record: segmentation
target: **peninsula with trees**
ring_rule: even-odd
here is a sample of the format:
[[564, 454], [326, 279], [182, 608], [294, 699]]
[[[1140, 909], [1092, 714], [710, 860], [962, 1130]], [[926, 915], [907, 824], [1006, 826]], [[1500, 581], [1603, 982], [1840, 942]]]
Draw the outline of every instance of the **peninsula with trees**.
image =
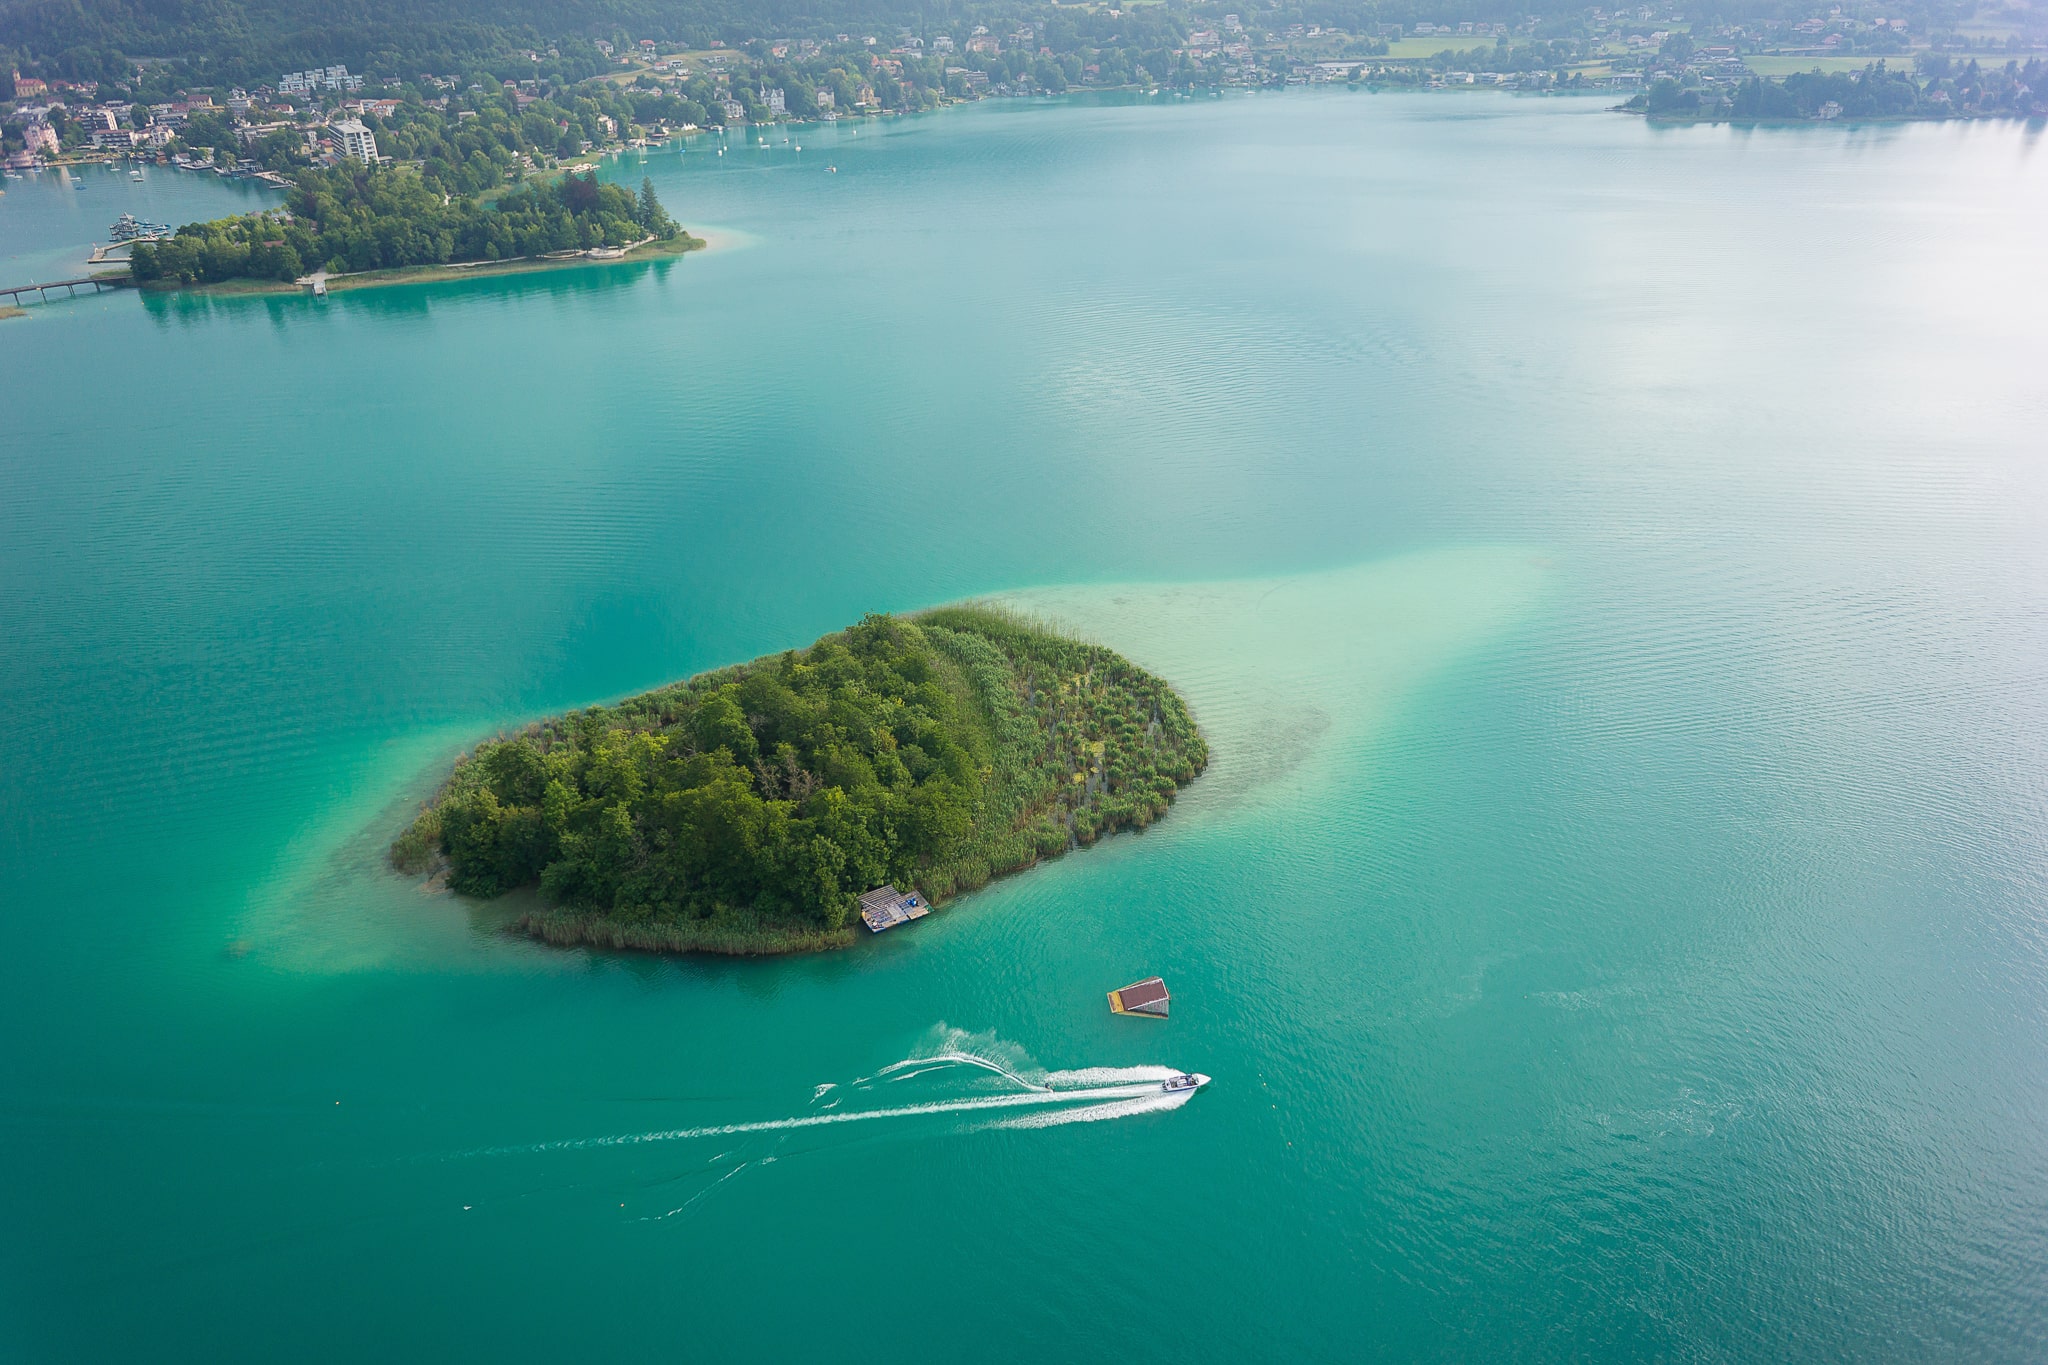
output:
[[845, 947], [855, 940], [860, 895], [885, 884], [917, 891], [934, 904], [1119, 830], [1151, 825], [1207, 763], [1207, 746], [1174, 688], [1113, 652], [994, 608], [962, 605], [907, 618], [876, 615], [800, 649], [721, 669], [611, 705], [571, 712], [477, 746], [391, 847], [391, 863], [404, 874], [442, 874], [455, 892], [480, 899], [537, 887], [540, 904], [517, 919], [516, 931], [550, 943], [653, 951], [761, 954]]
[[394, 282], [455, 268], [471, 272], [545, 269], [568, 263], [683, 252], [706, 244], [680, 230], [644, 177], [638, 193], [600, 180], [593, 164], [561, 161], [592, 149], [591, 133], [615, 138], [626, 108], [564, 95], [560, 104], [493, 95], [450, 110], [392, 101], [356, 101], [363, 118], [345, 118], [307, 130], [282, 121], [268, 131], [231, 124], [223, 110], [187, 111], [171, 144], [180, 164], [211, 165], [223, 173], [254, 174], [286, 190], [285, 204], [255, 213], [185, 225], [170, 236], [140, 239], [131, 249], [131, 279], [146, 288], [232, 287], [238, 291], [287, 288], [309, 273], [337, 276], [334, 287]]
[[681, 232], [645, 179], [638, 195], [573, 170], [553, 182], [523, 183], [486, 202], [449, 192], [409, 169], [366, 166], [349, 160], [336, 168], [299, 170], [284, 208], [181, 227], [169, 238], [138, 241], [132, 249], [131, 277], [143, 287], [172, 288], [240, 282], [288, 288], [309, 270], [366, 277], [364, 282], [409, 279], [428, 267], [529, 268], [559, 261], [621, 259], [636, 251], [687, 251], [705, 244]]

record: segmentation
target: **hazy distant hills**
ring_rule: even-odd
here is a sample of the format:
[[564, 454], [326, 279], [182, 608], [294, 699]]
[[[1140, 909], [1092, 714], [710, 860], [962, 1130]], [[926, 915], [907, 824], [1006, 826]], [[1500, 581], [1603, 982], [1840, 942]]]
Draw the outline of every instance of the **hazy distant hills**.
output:
[[552, 74], [567, 77], [595, 74], [606, 65], [589, 40], [623, 35], [699, 43], [859, 25], [944, 23], [978, 6], [905, 0], [89, 0], [0, 0], [0, 47], [56, 65], [75, 78], [113, 78], [127, 58], [184, 58], [208, 76], [247, 84], [307, 65], [345, 63], [353, 69], [452, 72], [552, 44], [559, 47]]

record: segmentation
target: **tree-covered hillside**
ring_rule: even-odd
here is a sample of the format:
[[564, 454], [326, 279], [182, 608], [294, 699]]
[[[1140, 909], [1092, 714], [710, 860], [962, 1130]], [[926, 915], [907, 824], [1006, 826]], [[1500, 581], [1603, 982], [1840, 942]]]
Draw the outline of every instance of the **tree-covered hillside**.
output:
[[[196, 79], [253, 84], [288, 70], [340, 62], [355, 70], [404, 74], [468, 70], [517, 56], [523, 73], [565, 82], [601, 74], [608, 65], [591, 40], [619, 33], [701, 45], [717, 38], [730, 42], [785, 31], [810, 33], [853, 25], [920, 25], [968, 12], [965, 3], [913, 4], [903, 0], [197, 0], [0, 0], [0, 46], [58, 61], [59, 68], [74, 78], [115, 79], [128, 57], [177, 58], [191, 62]], [[524, 53], [531, 48], [542, 60], [529, 65]]]
[[707, 674], [615, 705], [571, 713], [477, 748], [392, 849], [395, 865], [418, 873], [443, 858], [454, 889], [480, 898], [537, 885], [551, 908], [520, 922], [538, 938], [662, 950], [771, 951], [845, 944], [859, 893], [889, 882], [939, 900], [1120, 828], [1150, 824], [1206, 763], [1206, 746], [1173, 689], [1117, 655], [983, 608], [948, 608], [910, 620], [877, 615], [809, 647]]

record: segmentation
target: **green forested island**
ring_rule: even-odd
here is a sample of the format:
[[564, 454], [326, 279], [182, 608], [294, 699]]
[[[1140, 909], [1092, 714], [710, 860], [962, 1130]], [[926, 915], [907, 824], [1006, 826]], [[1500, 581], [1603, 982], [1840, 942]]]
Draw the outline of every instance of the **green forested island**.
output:
[[568, 174], [552, 184], [526, 184], [508, 191], [489, 204], [438, 190], [410, 170], [369, 167], [350, 161], [330, 170], [300, 170], [285, 209], [183, 226], [169, 239], [137, 243], [132, 252], [132, 277], [143, 285], [174, 286], [242, 280], [290, 282], [308, 270], [363, 272], [480, 261], [497, 262], [599, 248], [621, 248], [658, 242], [701, 243], [683, 236], [645, 180], [638, 196], [588, 175]]
[[985, 606], [944, 608], [909, 619], [874, 615], [809, 647], [714, 671], [616, 704], [569, 713], [477, 747], [391, 848], [393, 865], [415, 875], [444, 864], [451, 888], [477, 898], [538, 886], [545, 908], [524, 914], [516, 928], [543, 941], [660, 951], [767, 953], [845, 946], [853, 940], [859, 894], [888, 882], [938, 901], [1119, 829], [1150, 825], [1207, 762], [1207, 746], [1173, 688], [1114, 653]]

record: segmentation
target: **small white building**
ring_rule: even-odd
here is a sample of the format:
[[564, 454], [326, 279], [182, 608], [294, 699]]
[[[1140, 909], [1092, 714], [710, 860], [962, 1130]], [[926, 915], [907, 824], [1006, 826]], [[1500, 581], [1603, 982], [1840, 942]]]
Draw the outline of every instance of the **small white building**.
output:
[[786, 113], [786, 100], [785, 91], [781, 88], [765, 88], [762, 93], [763, 99], [771, 113], [781, 115]]
[[329, 125], [339, 156], [356, 159], [367, 166], [377, 164], [379, 157], [374, 135], [359, 119], [344, 119]]

